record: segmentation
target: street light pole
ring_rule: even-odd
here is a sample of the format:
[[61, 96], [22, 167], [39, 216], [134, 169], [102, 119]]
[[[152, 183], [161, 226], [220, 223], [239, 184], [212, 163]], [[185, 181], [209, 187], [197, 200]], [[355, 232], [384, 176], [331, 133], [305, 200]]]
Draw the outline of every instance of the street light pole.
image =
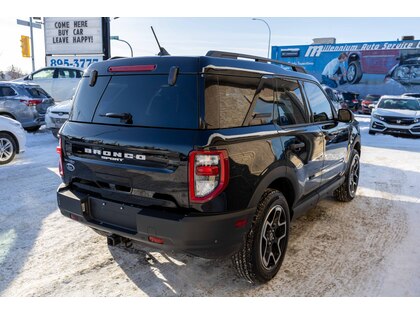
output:
[[120, 39], [119, 40], [119, 36], [110, 36], [111, 41], [112, 40], [116, 40], [119, 41], [124, 42], [128, 45], [131, 51], [131, 57], [133, 57], [133, 50], [131, 46], [127, 41]]
[[268, 28], [269, 32], [268, 50], [267, 57], [267, 58], [271, 58], [269, 56], [270, 52], [271, 38], [271, 30], [269, 25], [265, 20], [258, 18], [252, 18], [252, 20], [256, 20], [264, 22]]
[[33, 33], [32, 17], [30, 17], [29, 20], [30, 32], [31, 46], [31, 50], [32, 66], [32, 70], [34, 73], [35, 69], [34, 52], [34, 48]]

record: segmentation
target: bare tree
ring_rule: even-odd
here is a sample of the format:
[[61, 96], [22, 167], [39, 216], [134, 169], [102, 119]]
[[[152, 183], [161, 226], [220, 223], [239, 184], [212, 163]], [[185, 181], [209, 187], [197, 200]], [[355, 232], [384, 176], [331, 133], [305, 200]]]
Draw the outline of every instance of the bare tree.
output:
[[6, 76], [8, 76], [10, 80], [13, 80], [21, 77], [25, 75], [25, 74], [20, 68], [16, 67], [13, 65], [11, 65], [7, 71], [6, 74]]

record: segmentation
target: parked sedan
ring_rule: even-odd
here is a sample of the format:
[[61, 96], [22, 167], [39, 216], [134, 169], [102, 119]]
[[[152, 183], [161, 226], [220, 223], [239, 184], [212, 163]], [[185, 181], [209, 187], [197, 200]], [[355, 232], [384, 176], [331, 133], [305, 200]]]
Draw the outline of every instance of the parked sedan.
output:
[[374, 109], [379, 100], [381, 96], [381, 95], [368, 94], [362, 101], [361, 103], [361, 107], [360, 109], [361, 113], [366, 114], [371, 114], [372, 110], [373, 109]]
[[61, 102], [57, 102], [57, 104], [48, 108], [45, 118], [46, 126], [47, 129], [51, 130], [54, 137], [58, 138], [58, 132], [61, 127], [64, 123], [69, 117], [69, 115], [72, 105], [73, 99]]
[[370, 125], [369, 134], [382, 133], [386, 133], [396, 135], [411, 135], [420, 136], [420, 104], [418, 99], [399, 96], [383, 96], [379, 101], [376, 109], [372, 113]]
[[0, 166], [11, 162], [14, 158], [16, 154], [19, 154], [25, 151], [26, 139], [26, 134], [22, 126], [18, 121], [8, 118], [4, 117], [0, 117]]
[[37, 131], [44, 122], [45, 114], [48, 107], [54, 105], [54, 101], [50, 95], [38, 85], [19, 82], [0, 82], [0, 116], [3, 116], [14, 119], [20, 122], [27, 131]]
[[42, 68], [16, 81], [22, 81], [31, 82], [35, 83], [39, 85], [45, 90], [53, 97], [55, 101], [62, 101], [70, 99], [74, 94], [79, 82], [83, 75], [83, 69], [76, 68], [72, 67], [58, 66], [59, 67], [50, 67]]

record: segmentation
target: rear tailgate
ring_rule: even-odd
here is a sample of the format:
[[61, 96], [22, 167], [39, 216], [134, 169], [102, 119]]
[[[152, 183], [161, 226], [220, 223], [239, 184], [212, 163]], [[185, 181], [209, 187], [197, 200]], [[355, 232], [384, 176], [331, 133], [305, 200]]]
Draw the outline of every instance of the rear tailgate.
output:
[[64, 155], [64, 181], [105, 198], [136, 205], [174, 207], [188, 207], [188, 155], [197, 139], [198, 119], [197, 74], [179, 74], [175, 85], [168, 85], [168, 73], [136, 74], [118, 73], [82, 78], [75, 98], [72, 112], [68, 121], [61, 130]]
[[188, 173], [188, 153], [192, 149], [196, 134], [190, 130], [166, 130], [155, 128], [110, 126], [98, 124], [91, 124], [72, 122], [67, 122], [62, 129], [64, 154], [65, 158], [64, 163], [65, 182], [75, 185], [82, 189], [98, 194], [103, 197], [127, 203], [149, 206], [158, 205], [168, 207], [188, 207]]

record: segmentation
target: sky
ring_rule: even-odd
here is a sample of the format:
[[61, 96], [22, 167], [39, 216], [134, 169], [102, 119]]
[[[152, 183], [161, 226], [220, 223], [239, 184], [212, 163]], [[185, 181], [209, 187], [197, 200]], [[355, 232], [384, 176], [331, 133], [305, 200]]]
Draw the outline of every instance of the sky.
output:
[[[204, 55], [210, 50], [222, 50], [262, 56], [267, 56], [269, 35], [267, 26], [261, 21], [252, 20], [252, 17], [262, 18], [268, 23], [271, 29], [271, 45], [278, 46], [289, 45], [310, 44], [315, 37], [335, 37], [339, 43], [378, 41], [388, 41], [400, 39], [402, 35], [414, 35], [416, 39], [420, 39], [420, 17], [361, 17], [357, 18], [341, 17], [270, 17], [270, 12], [266, 10], [267, 15], [263, 16], [257, 9], [254, 16], [249, 10], [241, 13], [245, 16], [237, 17], [193, 17], [194, 13], [187, 14], [181, 11], [186, 17], [127, 17], [127, 12], [111, 12], [114, 13], [122, 13], [118, 19], [111, 18], [110, 26], [112, 35], [116, 35], [130, 43], [136, 56], [157, 55], [158, 48], [150, 28], [154, 27], [161, 45], [172, 55]], [[13, 64], [28, 74], [32, 69], [31, 58], [21, 57], [20, 38], [21, 34], [29, 36], [29, 27], [17, 25], [16, 19], [29, 20], [29, 17], [17, 16], [0, 16], [0, 70], [5, 70]], [[37, 69], [45, 66], [44, 30], [34, 29], [35, 65]], [[130, 50], [126, 43], [111, 40], [111, 56], [130, 56]], [[43, 12], [32, 12], [40, 16], [63, 16], [63, 12], [47, 10]], [[70, 12], [65, 16], [82, 16], [79, 12]], [[137, 10], [140, 16], [149, 10]], [[173, 16], [180, 15], [179, 9], [173, 12]], [[95, 16], [92, 10], [84, 16]], [[109, 14], [96, 16], [110, 16], [109, 12], [100, 12]], [[218, 15], [213, 11], [209, 11], [214, 16]], [[332, 11], [338, 14], [343, 11]]]

